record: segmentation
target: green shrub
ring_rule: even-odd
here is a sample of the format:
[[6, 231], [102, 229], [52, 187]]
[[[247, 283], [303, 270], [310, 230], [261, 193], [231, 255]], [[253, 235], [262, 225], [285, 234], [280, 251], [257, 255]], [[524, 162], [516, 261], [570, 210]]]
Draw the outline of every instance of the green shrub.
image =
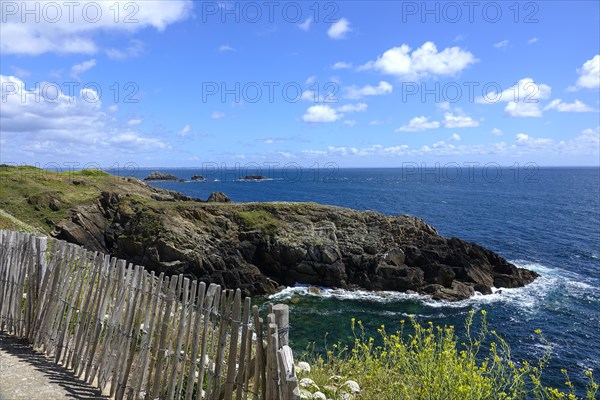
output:
[[[387, 400], [409, 399], [413, 400], [438, 399], [458, 400], [539, 399], [576, 399], [573, 386], [565, 370], [566, 391], [544, 386], [541, 381], [541, 375], [550, 358], [551, 347], [539, 330], [535, 331], [547, 350], [534, 366], [526, 361], [519, 362], [512, 360], [510, 348], [506, 342], [493, 331], [488, 330], [485, 311], [482, 311], [481, 327], [474, 333], [473, 328], [473, 310], [466, 319], [466, 340], [460, 343], [453, 326], [439, 327], [430, 323], [424, 326], [411, 317], [412, 334], [405, 333], [405, 321], [401, 322], [400, 330], [389, 335], [383, 325], [378, 329], [382, 344], [377, 346], [374, 338], [366, 336], [361, 321], [352, 320], [352, 330], [355, 340], [351, 348], [338, 344], [329, 349], [324, 357], [310, 352], [305, 358], [312, 366], [310, 373], [301, 372], [299, 377], [309, 377], [329, 399], [353, 398]], [[355, 397], [350, 397], [334, 382], [347, 379], [355, 380], [359, 385], [362, 393]], [[591, 371], [586, 371], [588, 380], [586, 400], [596, 399], [598, 386], [594, 381]], [[483, 356], [484, 343], [489, 348]]]

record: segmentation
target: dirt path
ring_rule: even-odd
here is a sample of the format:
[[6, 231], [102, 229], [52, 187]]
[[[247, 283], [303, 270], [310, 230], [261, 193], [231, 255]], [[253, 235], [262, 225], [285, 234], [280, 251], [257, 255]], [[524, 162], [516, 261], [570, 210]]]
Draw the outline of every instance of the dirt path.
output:
[[95, 399], [107, 399], [100, 395], [100, 391], [77, 378], [73, 373], [54, 363], [42, 354], [34, 352], [26, 341], [18, 339], [0, 332], [0, 400], [11, 400], [15, 399], [32, 400]]

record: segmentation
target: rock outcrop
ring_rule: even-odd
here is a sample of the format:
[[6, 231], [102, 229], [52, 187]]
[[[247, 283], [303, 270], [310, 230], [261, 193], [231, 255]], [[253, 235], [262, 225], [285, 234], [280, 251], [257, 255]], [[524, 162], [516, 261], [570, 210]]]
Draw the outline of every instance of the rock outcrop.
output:
[[270, 180], [267, 177], [258, 175], [248, 175], [241, 178], [239, 179], [242, 181], [255, 181]]
[[[409, 216], [386, 216], [378, 213], [305, 203], [277, 203], [229, 204], [202, 203], [173, 199], [168, 209], [142, 203], [129, 193], [102, 192], [96, 203], [73, 208], [70, 219], [55, 226], [54, 235], [94, 250], [107, 252], [158, 271], [174, 274], [183, 273], [189, 276], [233, 288], [238, 286], [247, 294], [273, 293], [279, 286], [299, 283], [344, 288], [361, 288], [372, 290], [414, 291], [431, 296], [435, 299], [452, 301], [468, 298], [477, 292], [490, 293], [492, 287], [519, 287], [531, 282], [538, 276], [535, 272], [518, 268], [495, 253], [478, 245], [455, 238], [444, 238], [421, 219]], [[223, 194], [212, 194], [208, 201], [219, 200]]]
[[164, 173], [160, 172], [156, 171], [158, 172], [153, 172], [149, 174], [146, 178], [143, 179], [146, 181], [172, 181], [183, 182], [184, 180], [179, 178], [176, 176], [168, 173]]
[[202, 182], [206, 181], [206, 178], [204, 176], [200, 175], [193, 175], [191, 178], [192, 181], [202, 181]]

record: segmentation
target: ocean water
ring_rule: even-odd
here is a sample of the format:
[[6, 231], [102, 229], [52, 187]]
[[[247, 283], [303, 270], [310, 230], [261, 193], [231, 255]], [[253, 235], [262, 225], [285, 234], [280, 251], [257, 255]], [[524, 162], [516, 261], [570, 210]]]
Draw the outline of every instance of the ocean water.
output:
[[[266, 175], [272, 180], [256, 182], [242, 182], [237, 179], [244, 175], [263, 171], [209, 171], [198, 169], [159, 169], [189, 180], [193, 174], [204, 174], [209, 182], [152, 182], [155, 186], [179, 191], [191, 196], [207, 198], [212, 191], [222, 191], [238, 202], [271, 201], [309, 201], [391, 214], [409, 214], [423, 218], [445, 236], [454, 236], [486, 246], [517, 265], [537, 271], [541, 276], [536, 282], [524, 288], [504, 290], [488, 296], [479, 296], [457, 303], [442, 303], [420, 296], [395, 293], [351, 292], [326, 288], [320, 296], [311, 294], [306, 287], [289, 288], [271, 297], [268, 301], [284, 301], [293, 296], [300, 297], [300, 303], [291, 306], [291, 340], [296, 351], [301, 351], [312, 341], [319, 348], [337, 341], [351, 340], [350, 319], [362, 320], [372, 333], [383, 323], [389, 333], [410, 315], [415, 315], [419, 321], [456, 326], [459, 333], [469, 310], [487, 310], [489, 325], [511, 344], [515, 358], [533, 361], [545, 350], [533, 331], [539, 328], [553, 345], [553, 358], [546, 372], [546, 383], [562, 387], [564, 380], [559, 369], [567, 368], [573, 380], [580, 387], [584, 386], [583, 371], [591, 369], [600, 377], [600, 168], [537, 168], [530, 166], [515, 168], [474, 168], [422, 169], [412, 165], [396, 169], [370, 169], [272, 170]], [[153, 169], [126, 172], [139, 178], [147, 176]]]

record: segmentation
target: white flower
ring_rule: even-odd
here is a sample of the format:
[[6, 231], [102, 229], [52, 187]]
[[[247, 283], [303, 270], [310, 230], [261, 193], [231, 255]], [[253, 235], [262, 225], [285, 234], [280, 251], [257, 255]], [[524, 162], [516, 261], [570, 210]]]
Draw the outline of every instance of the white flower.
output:
[[308, 378], [302, 378], [299, 383], [299, 386], [303, 388], [310, 388], [314, 386], [318, 387], [312, 379]]
[[313, 399], [322, 400], [327, 400], [327, 398], [325, 394], [319, 391], [316, 391], [318, 392], [313, 393], [311, 398]]
[[309, 364], [307, 362], [301, 361], [296, 366], [296, 370], [299, 372], [304, 372], [309, 373], [311, 372], [311, 368]]
[[357, 394], [360, 393], [361, 390], [359, 384], [355, 381], [351, 380], [347, 380], [343, 385], [349, 392], [353, 394]]

